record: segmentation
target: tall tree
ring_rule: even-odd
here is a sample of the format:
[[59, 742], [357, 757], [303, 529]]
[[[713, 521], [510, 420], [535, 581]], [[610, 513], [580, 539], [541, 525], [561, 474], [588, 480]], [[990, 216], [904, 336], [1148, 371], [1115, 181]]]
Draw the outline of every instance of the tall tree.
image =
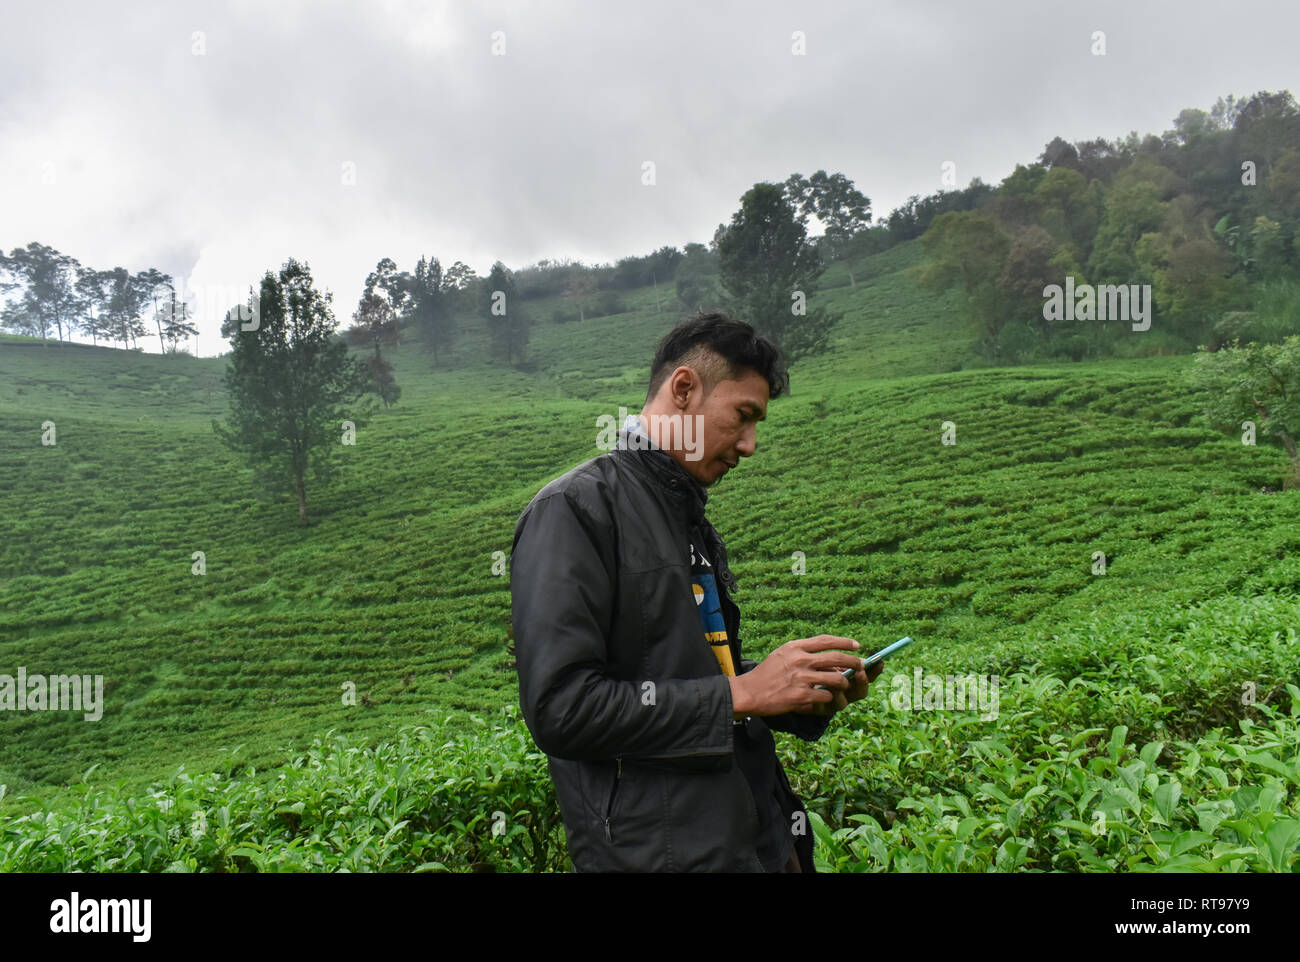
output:
[[458, 260], [444, 270], [442, 285], [442, 298], [445, 310], [448, 316], [446, 346], [450, 354], [458, 329], [454, 319], [459, 315], [472, 313], [478, 287], [484, 282], [471, 267]]
[[1045, 147], [1043, 152], [1039, 155], [1038, 164], [1047, 168], [1059, 167], [1077, 170], [1079, 162], [1078, 152], [1074, 146], [1064, 140], [1060, 136], [1056, 136]]
[[277, 276], [269, 271], [262, 279], [259, 297], [249, 299], [250, 319], [241, 323], [238, 311], [228, 313], [221, 332], [233, 342], [225, 380], [231, 407], [225, 426], [213, 421], [214, 432], [232, 449], [245, 453], [258, 481], [271, 493], [291, 492], [297, 501], [300, 523], [308, 524], [307, 480], [325, 482], [331, 474], [344, 420], [359, 424], [369, 412], [354, 403], [367, 391], [368, 377], [364, 367], [350, 356], [345, 342], [334, 336], [337, 325], [329, 305], [330, 297], [315, 290], [308, 265], [289, 259]]
[[[6, 300], [0, 308], [0, 330], [6, 329], [18, 333], [25, 331], [26, 327], [25, 313], [20, 305]], [[0, 297], [21, 286], [21, 275], [17, 267], [0, 247]]]
[[1159, 186], [1147, 181], [1134, 181], [1116, 185], [1105, 198], [1105, 211], [1099, 226], [1087, 267], [1090, 279], [1095, 283], [1149, 283], [1154, 279], [1142, 270], [1136, 255], [1138, 242], [1144, 234], [1158, 232], [1166, 216], [1167, 205], [1161, 201]]
[[433, 353], [435, 367], [444, 352], [450, 353], [456, 332], [453, 309], [459, 292], [473, 271], [459, 261], [445, 272], [437, 258], [430, 259], [422, 256], [415, 269], [408, 292], [409, 312], [427, 349]]
[[92, 343], [97, 345], [98, 337], [106, 333], [103, 317], [107, 309], [109, 298], [108, 287], [110, 279], [109, 273], [85, 267], [78, 268], [75, 286], [78, 297], [78, 305], [81, 322], [81, 329], [92, 336]]
[[1031, 318], [1042, 334], [1047, 332], [1048, 324], [1042, 317], [1043, 291], [1047, 285], [1064, 283], [1063, 278], [1068, 271], [1062, 270], [1057, 257], [1057, 244], [1049, 232], [1039, 226], [1032, 226], [1014, 237], [996, 280], [997, 287], [1005, 294], [1008, 303], [1019, 316]]
[[1162, 317], [1167, 315], [1168, 327], [1186, 337], [1192, 345], [1199, 342], [1208, 335], [1213, 325], [1225, 312], [1245, 307], [1244, 279], [1228, 277], [1232, 266], [1230, 256], [1210, 240], [1194, 239], [1172, 247], [1165, 263], [1153, 271], [1156, 306]]
[[178, 301], [173, 287], [167, 303], [163, 306], [163, 335], [167, 343], [166, 352], [176, 354], [179, 350], [179, 341], [198, 335], [198, 329], [188, 321], [188, 304], [183, 301]]
[[[821, 245], [831, 261], [843, 260], [853, 248], [851, 243], [858, 233], [870, 227], [871, 221], [870, 200], [853, 186], [853, 182], [839, 172], [828, 176], [825, 170], [818, 170], [809, 179], [796, 172], [786, 180], [785, 188], [787, 196], [800, 212], [805, 223], [808, 216], [815, 216], [825, 229]], [[850, 284], [856, 286], [852, 270], [849, 270]]]
[[364, 291], [368, 293], [381, 292], [383, 297], [388, 301], [394, 318], [400, 317], [405, 312], [409, 285], [412, 279], [410, 274], [398, 271], [395, 263], [392, 259], [385, 257], [380, 260], [375, 269], [367, 276]]
[[76, 259], [38, 242], [32, 242], [25, 248], [15, 248], [8, 259], [8, 270], [22, 282], [23, 294], [18, 307], [28, 328], [45, 341], [51, 328], [57, 329], [59, 341], [64, 341], [64, 328], [68, 328], [69, 339], [75, 328], [76, 318], [79, 312], [77, 292], [74, 285], [79, 265]]
[[1275, 94], [1267, 91], [1258, 92], [1241, 105], [1234, 127], [1238, 142], [1246, 158], [1257, 160], [1260, 179], [1266, 179], [1280, 155], [1289, 148], [1300, 148], [1300, 107], [1290, 92], [1284, 90]]
[[486, 319], [492, 348], [497, 355], [504, 354], [508, 365], [513, 365], [515, 356], [523, 358], [529, 339], [529, 322], [516, 291], [513, 276], [501, 261], [496, 261], [480, 291], [480, 309]]
[[401, 392], [395, 381], [392, 364], [381, 356], [381, 346], [397, 344], [398, 338], [398, 325], [392, 306], [388, 300], [375, 290], [369, 290], [364, 293], [353, 316], [354, 324], [345, 331], [345, 338], [350, 345], [371, 348], [373, 353], [364, 363], [371, 377], [374, 389], [388, 407], [397, 400]]
[[141, 306], [148, 305], [152, 308], [151, 313], [156, 326], [161, 352], [166, 352], [163, 334], [164, 313], [160, 307], [160, 298], [163, 305], [169, 303], [169, 294], [174, 291], [173, 277], [154, 268], [150, 268], [136, 274], [133, 282], [137, 288]]
[[1019, 259], [1026, 267], [1021, 271], [1020, 262], [1004, 280], [1005, 289], [996, 283], [1004, 268], [1012, 242], [997, 222], [983, 211], [954, 211], [937, 216], [921, 240], [929, 259], [914, 271], [919, 283], [937, 290], [958, 287], [965, 296], [972, 316], [984, 329], [983, 350], [994, 359], [1000, 358], [999, 335], [1008, 318], [1007, 291], [1016, 289], [1016, 276], [1027, 273], [1038, 258], [1027, 249]]
[[1072, 246], [1072, 257], [1084, 263], [1090, 254], [1103, 208], [1103, 201], [1098, 184], [1096, 192], [1086, 183], [1082, 175], [1070, 167], [1059, 164], [1047, 172], [1033, 192], [1039, 203], [1039, 224], [1059, 240]]
[[2, 248], [0, 248], [0, 295], [6, 294], [17, 287], [18, 283], [9, 259], [5, 254]]
[[809, 310], [818, 278], [824, 270], [820, 253], [807, 241], [806, 230], [780, 185], [759, 182], [745, 194], [729, 226], [720, 226], [713, 239], [719, 261], [720, 282], [732, 300], [729, 308], [779, 345], [790, 361], [825, 350], [835, 318], [820, 307]]
[[708, 312], [722, 301], [717, 256], [701, 243], [687, 243], [684, 249], [685, 253], [683, 261], [676, 269], [675, 290], [679, 302], [691, 312], [701, 313]]
[[470, 267], [458, 260], [449, 268], [445, 270], [443, 289], [448, 292], [463, 292], [471, 282], [477, 279], [475, 271]]
[[140, 317], [142, 305], [142, 294], [140, 286], [126, 268], [117, 267], [106, 272], [108, 297], [106, 316], [109, 331], [114, 340], [131, 345], [146, 332]]
[[345, 331], [345, 338], [350, 345], [372, 349], [375, 355], [380, 355], [382, 346], [397, 344], [398, 334], [396, 319], [392, 306], [384, 297], [374, 291], [365, 291], [353, 315], [353, 325]]

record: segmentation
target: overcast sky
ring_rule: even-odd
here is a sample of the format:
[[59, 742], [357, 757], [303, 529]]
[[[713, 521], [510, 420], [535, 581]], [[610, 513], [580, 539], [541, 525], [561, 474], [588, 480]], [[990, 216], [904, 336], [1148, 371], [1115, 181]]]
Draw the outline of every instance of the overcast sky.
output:
[[[1220, 95], [1300, 88], [1300, 6], [1294, 3], [1150, 2], [871, 2], [546, 0], [503, 2], [245, 0], [151, 3], [34, 1], [0, 6], [0, 248], [40, 241], [97, 268], [159, 268], [201, 295], [200, 354], [220, 353], [220, 290], [243, 291], [290, 256], [308, 262], [319, 287], [331, 290], [341, 327], [349, 322], [366, 275], [384, 255], [409, 271], [422, 254], [466, 262], [483, 275], [498, 258], [512, 268], [568, 256], [591, 264], [710, 238], [753, 184], [822, 169], [850, 177], [882, 217], [910, 196], [938, 190], [943, 162], [955, 162], [958, 187], [976, 176], [995, 184], [1058, 134], [1069, 140], [1163, 132], [1183, 107], [1209, 109]], [[1095, 31], [1104, 31], [1105, 56], [1093, 55]], [[654, 185], [643, 184], [645, 162], [654, 163]]]

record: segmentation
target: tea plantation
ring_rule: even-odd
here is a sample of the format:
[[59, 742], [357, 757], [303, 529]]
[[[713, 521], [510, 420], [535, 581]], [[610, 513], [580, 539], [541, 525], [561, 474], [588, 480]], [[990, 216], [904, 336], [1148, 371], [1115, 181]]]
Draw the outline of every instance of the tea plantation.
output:
[[[791, 395], [772, 402], [755, 454], [710, 492], [709, 517], [725, 539], [738, 580], [745, 652], [755, 658], [790, 639], [826, 633], [856, 637], [870, 651], [907, 634], [917, 639], [815, 744], [778, 735], [788, 773], [811, 813], [822, 871], [1300, 871], [1300, 490], [1278, 491], [1288, 462], [1280, 448], [1222, 435], [1202, 423], [1185, 356], [1145, 356], [1137, 333], [1130, 359], [1053, 367], [973, 368], [967, 349], [976, 336], [951, 300], [920, 291], [904, 271], [920, 254], [909, 243], [858, 265], [853, 288], [841, 268], [827, 272], [827, 304], [844, 312], [830, 354], [794, 366]], [[214, 437], [210, 421], [224, 416], [223, 361], [0, 339], [0, 673], [104, 675], [103, 718], [53, 711], [0, 711], [0, 871], [558, 871], [570, 868], [546, 767], [520, 718], [510, 641], [510, 598], [503, 563], [518, 515], [541, 485], [596, 454], [597, 417], [641, 408], [653, 345], [672, 323], [648, 288], [629, 298], [629, 313], [533, 330], [534, 374], [480, 363], [486, 341], [477, 327], [457, 345], [458, 366], [440, 370], [412, 343], [392, 350], [401, 402], [360, 427], [334, 483], [308, 492], [314, 525], [300, 528], [294, 503], [259, 501], [248, 472]], [[910, 710], [890, 695], [923, 676], [997, 676], [998, 710]], [[57, 444], [40, 444], [45, 421], [57, 425]]]

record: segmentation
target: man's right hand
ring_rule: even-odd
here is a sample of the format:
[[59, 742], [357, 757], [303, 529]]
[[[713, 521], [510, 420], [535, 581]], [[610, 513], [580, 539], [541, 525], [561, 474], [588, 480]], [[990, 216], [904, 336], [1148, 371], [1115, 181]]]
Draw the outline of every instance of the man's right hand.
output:
[[862, 668], [863, 658], [853, 653], [860, 647], [856, 640], [827, 635], [790, 641], [775, 650], [747, 673], [730, 678], [734, 717], [779, 715], [791, 712], [812, 712], [822, 705], [835, 701], [837, 693], [849, 688], [852, 682], [840, 673], [845, 668]]

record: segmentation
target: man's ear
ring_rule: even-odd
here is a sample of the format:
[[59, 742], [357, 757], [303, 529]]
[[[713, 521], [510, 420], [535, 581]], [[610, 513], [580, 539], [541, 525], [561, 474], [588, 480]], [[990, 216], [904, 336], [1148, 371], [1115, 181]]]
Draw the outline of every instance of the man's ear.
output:
[[[703, 377], [698, 369], [688, 366], [691, 376], [691, 381], [690, 390], [698, 394], [699, 404], [702, 406], [708, 394]], [[683, 411], [690, 406], [689, 395], [681, 406]]]

